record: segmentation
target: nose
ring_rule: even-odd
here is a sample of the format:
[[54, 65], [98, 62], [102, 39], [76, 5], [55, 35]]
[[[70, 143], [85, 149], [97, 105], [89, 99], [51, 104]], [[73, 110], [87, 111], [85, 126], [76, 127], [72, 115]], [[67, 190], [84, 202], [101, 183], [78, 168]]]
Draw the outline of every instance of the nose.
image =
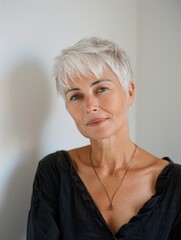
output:
[[97, 111], [97, 107], [91, 107], [93, 108], [89, 108], [85, 111], [89, 114], [90, 113], [96, 112]]
[[94, 113], [98, 111], [98, 105], [97, 101], [94, 96], [90, 96], [86, 98], [86, 100], [85, 109], [87, 114]]

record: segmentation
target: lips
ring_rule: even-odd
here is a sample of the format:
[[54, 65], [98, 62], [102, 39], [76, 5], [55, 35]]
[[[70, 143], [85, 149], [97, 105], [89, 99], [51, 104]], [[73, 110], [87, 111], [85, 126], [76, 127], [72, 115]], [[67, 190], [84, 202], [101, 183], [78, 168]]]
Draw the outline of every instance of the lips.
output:
[[93, 119], [89, 121], [88, 121], [87, 125], [90, 126], [97, 126], [102, 124], [106, 121], [107, 121], [108, 118], [95, 118], [97, 119]]

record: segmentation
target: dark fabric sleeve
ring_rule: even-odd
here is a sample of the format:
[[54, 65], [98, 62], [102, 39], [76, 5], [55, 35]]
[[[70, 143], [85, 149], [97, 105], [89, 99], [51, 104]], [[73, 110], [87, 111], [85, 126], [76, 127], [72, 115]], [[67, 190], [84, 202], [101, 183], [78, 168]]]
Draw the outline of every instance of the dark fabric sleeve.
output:
[[181, 185], [180, 187], [181, 179], [181, 166], [176, 164], [177, 166], [177, 168], [174, 173], [175, 180], [174, 178], [174, 183], [173, 187], [175, 194], [172, 195], [172, 197], [175, 203], [177, 216], [176, 217], [175, 222], [173, 226], [172, 232], [171, 232], [169, 240], [181, 240]]
[[181, 238], [181, 219], [176, 225], [170, 235], [169, 240], [180, 240]]
[[41, 161], [40, 162], [36, 174], [33, 186], [33, 191], [30, 211], [29, 211], [27, 231], [27, 240], [61, 240], [60, 234], [58, 214], [58, 174], [56, 166], [55, 155], [51, 154]]

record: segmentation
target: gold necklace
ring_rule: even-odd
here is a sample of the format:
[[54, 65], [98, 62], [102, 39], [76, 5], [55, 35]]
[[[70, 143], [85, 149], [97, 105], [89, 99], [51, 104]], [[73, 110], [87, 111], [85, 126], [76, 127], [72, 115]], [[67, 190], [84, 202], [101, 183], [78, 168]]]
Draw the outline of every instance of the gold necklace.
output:
[[121, 180], [119, 185], [118, 186], [116, 190], [113, 194], [111, 198], [110, 196], [99, 176], [93, 164], [92, 159], [92, 152], [90, 147], [90, 162], [94, 172], [96, 176], [103, 188], [107, 196], [109, 202], [109, 206], [108, 208], [109, 210], [113, 210], [113, 200], [116, 194], [119, 190], [127, 174], [127, 173], [129, 170], [134, 158], [137, 147], [136, 143], [135, 146], [135, 148], [133, 152], [133, 153], [130, 158], [129, 163]]

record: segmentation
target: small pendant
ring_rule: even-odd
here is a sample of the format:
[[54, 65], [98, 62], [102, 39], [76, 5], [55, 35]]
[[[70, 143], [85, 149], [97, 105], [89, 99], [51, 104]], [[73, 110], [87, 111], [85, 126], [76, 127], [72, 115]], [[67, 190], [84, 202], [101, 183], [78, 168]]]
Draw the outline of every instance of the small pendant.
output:
[[109, 210], [112, 211], [113, 209], [113, 205], [111, 203], [109, 206]]

